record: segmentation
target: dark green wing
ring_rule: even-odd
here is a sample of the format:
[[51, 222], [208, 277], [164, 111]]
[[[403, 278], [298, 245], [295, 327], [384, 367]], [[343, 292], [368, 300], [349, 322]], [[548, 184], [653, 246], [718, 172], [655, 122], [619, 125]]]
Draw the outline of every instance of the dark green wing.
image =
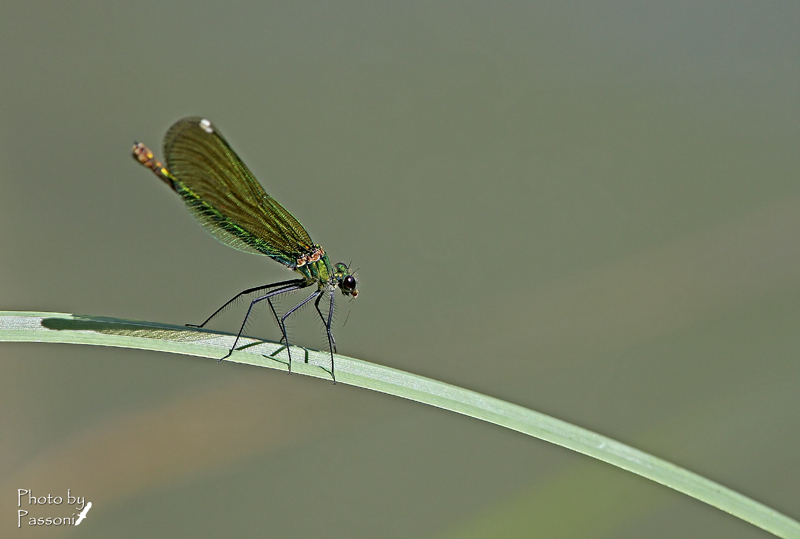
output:
[[205, 229], [220, 241], [239, 250], [266, 255], [292, 268], [298, 258], [313, 248], [313, 242], [304, 228], [293, 216], [265, 191], [215, 127], [208, 120], [198, 117], [190, 117], [177, 121], [165, 135], [164, 152], [167, 168], [174, 177], [176, 190], [184, 200], [190, 211]]

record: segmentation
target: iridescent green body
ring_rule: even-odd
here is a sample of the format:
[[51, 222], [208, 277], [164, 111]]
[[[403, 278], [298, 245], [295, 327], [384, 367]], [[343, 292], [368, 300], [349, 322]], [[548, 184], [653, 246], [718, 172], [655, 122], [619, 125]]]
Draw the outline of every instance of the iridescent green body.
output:
[[331, 281], [334, 276], [328, 256], [325, 253], [320, 260], [305, 265], [300, 268], [296, 268], [295, 270], [305, 276], [309, 280], [322, 284]]
[[[149, 168], [182, 198], [190, 212], [201, 225], [218, 240], [241, 251], [267, 256], [300, 274], [302, 279], [258, 287], [244, 292], [273, 290], [251, 303], [251, 307], [259, 301], [267, 300], [278, 319], [270, 297], [315, 285], [318, 290], [283, 316], [278, 321], [286, 341], [285, 318], [312, 299], [327, 329], [332, 354], [336, 344], [330, 331], [333, 308], [333, 293], [337, 286], [345, 296], [357, 297], [356, 281], [346, 264], [338, 263], [333, 267], [324, 250], [312, 241], [306, 230], [284, 207], [268, 194], [210, 121], [199, 117], [190, 117], [177, 121], [165, 135], [164, 148], [166, 167], [155, 159], [152, 152], [144, 145], [137, 143], [133, 150], [134, 158]], [[330, 309], [326, 319], [318, 306], [324, 292], [330, 296]], [[203, 325], [234, 300], [238, 295], [212, 315]]]

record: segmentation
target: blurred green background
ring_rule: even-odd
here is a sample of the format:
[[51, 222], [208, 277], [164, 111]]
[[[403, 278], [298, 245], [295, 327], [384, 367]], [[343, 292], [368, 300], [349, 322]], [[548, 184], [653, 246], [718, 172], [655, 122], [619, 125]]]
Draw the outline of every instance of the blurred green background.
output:
[[[168, 125], [188, 114], [213, 120], [271, 194], [294, 213], [332, 257], [359, 268], [361, 295], [351, 304], [341, 301], [335, 332], [341, 353], [453, 383], [557, 416], [668, 459], [798, 518], [800, 514], [800, 98], [800, 5], [796, 2], [147, 2], [6, 2], [0, 20], [0, 308], [113, 316], [173, 323], [198, 322], [240, 289], [293, 276], [270, 259], [240, 253], [217, 242], [195, 223], [176, 196], [128, 156], [134, 139], [158, 149]], [[192, 537], [766, 537], [767, 533], [668, 489], [557, 447], [457, 415], [362, 390], [264, 369], [137, 351], [54, 345], [2, 344], [0, 353], [0, 528], [21, 538]], [[15, 529], [18, 488], [61, 495], [69, 488], [94, 504], [80, 528]], [[321, 348], [324, 334], [308, 309], [292, 325], [296, 343]], [[263, 311], [251, 333], [276, 340], [278, 330]], [[213, 327], [233, 330], [247, 306], [242, 304]], [[64, 516], [57, 509], [31, 508], [32, 516]]]

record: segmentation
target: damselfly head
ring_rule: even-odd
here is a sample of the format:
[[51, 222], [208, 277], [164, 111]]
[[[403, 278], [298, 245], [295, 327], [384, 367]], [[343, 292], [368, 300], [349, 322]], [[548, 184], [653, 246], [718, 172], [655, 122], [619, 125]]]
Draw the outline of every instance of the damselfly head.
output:
[[335, 265], [335, 277], [337, 281], [337, 284], [343, 294], [347, 296], [357, 297], [358, 293], [357, 286], [357, 279], [350, 271], [347, 265], [340, 262]]

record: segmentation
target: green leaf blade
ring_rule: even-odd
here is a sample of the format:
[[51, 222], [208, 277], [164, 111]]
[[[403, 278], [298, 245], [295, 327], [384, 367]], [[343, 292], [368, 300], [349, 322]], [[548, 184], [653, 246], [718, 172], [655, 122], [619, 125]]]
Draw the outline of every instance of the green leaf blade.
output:
[[[800, 538], [800, 523], [764, 505], [697, 474], [639, 450], [583, 428], [532, 410], [469, 390], [406, 372], [343, 356], [335, 355], [337, 382], [385, 393], [458, 413], [526, 434], [556, 444], [634, 473], [688, 495], [731, 514], [782, 538]], [[233, 343], [234, 335], [147, 322], [56, 313], [0, 311], [0, 342], [42, 342], [96, 345], [159, 351], [219, 359]], [[285, 370], [289, 367], [285, 362], [269, 356], [282, 348], [281, 344], [242, 338], [242, 346], [227, 361]], [[308, 362], [292, 362], [292, 372], [319, 378], [331, 379], [325, 367], [329, 353], [307, 350]], [[299, 348], [296, 357], [304, 357]]]

